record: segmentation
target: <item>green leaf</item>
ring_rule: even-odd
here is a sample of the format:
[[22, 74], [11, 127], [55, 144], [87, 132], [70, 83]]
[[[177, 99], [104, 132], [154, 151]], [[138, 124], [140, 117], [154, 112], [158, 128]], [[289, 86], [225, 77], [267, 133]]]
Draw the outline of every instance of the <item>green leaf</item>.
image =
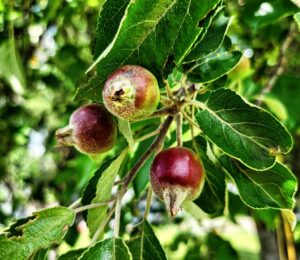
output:
[[[127, 8], [119, 26], [118, 30], [109, 46], [101, 53], [89, 70], [97, 65], [98, 76], [103, 84], [106, 79], [114, 70], [122, 65], [131, 64], [138, 64], [150, 70], [157, 77], [159, 81], [174, 68], [176, 64], [180, 64], [183, 59], [196, 40], [202, 29], [198, 25], [200, 21], [204, 19], [211, 10], [213, 10], [220, 0], [215, 0], [200, 2], [197, 0], [184, 0], [180, 1], [170, 0], [155, 0], [151, 1], [145, 0], [139, 0], [135, 1], [131, 1]], [[81, 89], [78, 95], [85, 91], [85, 89]], [[94, 99], [98, 97], [90, 97]]]
[[159, 241], [155, 235], [154, 230], [153, 232], [151, 225], [146, 221], [144, 221], [139, 224], [135, 226], [132, 232], [131, 237], [127, 244], [132, 254], [133, 260], [148, 260], [157, 259], [155, 260], [163, 259], [167, 259], [166, 255]]
[[223, 76], [232, 70], [239, 62], [242, 57], [242, 53], [239, 51], [230, 51], [231, 45], [230, 39], [226, 37], [221, 47], [216, 51], [206, 56], [205, 58], [201, 59], [194, 63], [189, 63], [185, 70], [186, 70], [188, 79], [192, 82], [199, 83], [205, 83], [213, 81]]
[[240, 259], [238, 254], [237, 252], [230, 243], [230, 242], [225, 240], [215, 232], [211, 232], [207, 235], [206, 240], [206, 244], [209, 254], [208, 254], [210, 259], [223, 260], [229, 259], [232, 260], [236, 260]]
[[39, 250], [32, 255], [31, 254], [30, 260], [46, 260], [48, 259], [47, 254], [48, 253], [48, 249], [39, 249]]
[[211, 82], [204, 86], [208, 89], [212, 91], [215, 90], [216, 90], [220, 88], [225, 88], [227, 84], [228, 78], [228, 77], [229, 76], [225, 75], [221, 77], [216, 80]]
[[75, 217], [74, 211], [70, 209], [62, 207], [54, 207], [34, 213], [33, 216], [15, 224], [9, 229], [0, 235], [0, 259], [5, 260], [18, 260], [27, 259], [40, 249], [47, 248], [54, 244], [59, 244], [67, 231], [69, 226], [73, 224]]
[[258, 209], [263, 209], [267, 208], [292, 210], [295, 204], [295, 200], [294, 196], [297, 189], [297, 180], [290, 170], [282, 164], [277, 162], [272, 168], [265, 171], [255, 171], [244, 167], [236, 161], [234, 161], [225, 155], [222, 155], [220, 159], [222, 165], [226, 170], [238, 188], [239, 194], [244, 203], [250, 207]]
[[77, 260], [93, 260], [97, 259], [110, 260], [131, 260], [132, 258], [128, 248], [125, 243], [121, 238], [111, 238], [104, 240], [97, 243], [84, 252], [83, 255]]
[[234, 92], [228, 89], [219, 89], [219, 90], [211, 92], [209, 97], [205, 104], [202, 103], [203, 110], [199, 112], [196, 116], [198, 122], [205, 135], [214, 143], [226, 153], [231, 156], [239, 160], [250, 168], [258, 170], [265, 170], [273, 166], [275, 162], [275, 155], [279, 153], [288, 153], [292, 147], [292, 138], [289, 133], [276, 118], [266, 111], [247, 102]]
[[103, 52], [113, 39], [117, 31], [126, 9], [130, 1], [131, 0], [122, 0], [124, 1], [116, 0], [106, 0], [102, 6], [99, 16], [97, 25], [95, 42], [94, 51], [93, 55], [95, 60]]
[[299, 12], [295, 14], [294, 15], [294, 20], [295, 20], [298, 27], [298, 30], [300, 30], [300, 12]]
[[78, 258], [88, 249], [84, 248], [80, 248], [80, 249], [69, 251], [66, 253], [58, 257], [58, 260], [78, 260]]
[[[111, 196], [111, 191], [116, 177], [118, 173], [122, 163], [124, 159], [127, 154], [127, 149], [125, 149], [102, 173], [100, 178], [97, 184], [96, 189], [95, 197], [92, 199], [92, 203], [103, 202], [109, 200]], [[108, 206], [104, 206], [102, 207], [89, 209], [87, 217], [87, 224], [89, 228], [90, 234], [92, 237], [96, 230], [102, 222], [106, 214]]]
[[[283, 0], [276, 0], [265, 2], [258, 0], [251, 0], [253, 1], [248, 1], [243, 5], [241, 15], [242, 18], [250, 28], [256, 32], [263, 27], [267, 25], [273, 24], [288, 16], [292, 15], [300, 10], [289, 1]], [[292, 0], [295, 1], [297, 0]]]
[[[124, 1], [116, 0], [106, 0], [102, 6], [99, 16], [97, 25], [96, 34], [93, 53], [94, 60], [104, 51], [113, 39], [118, 29], [120, 23], [123, 17], [128, 4], [129, 4], [130, 0], [122, 0]], [[86, 98], [95, 100], [102, 100], [102, 91], [100, 91], [102, 84], [101, 80], [98, 76], [93, 76], [93, 77], [81, 85], [77, 90], [76, 96], [76, 100], [80, 100]]]
[[19, 55], [15, 47], [14, 39], [12, 38], [8, 40], [3, 42], [0, 46], [0, 58], [1, 56], [0, 65], [0, 78], [2, 78], [6, 80], [6, 81], [11, 87], [15, 93], [22, 95], [24, 92], [26, 86], [26, 82], [22, 65]]
[[[136, 197], [137, 198], [139, 198], [146, 187], [149, 181], [149, 176], [150, 168], [154, 158], [154, 154], [152, 154], [147, 160], [143, 166], [141, 167], [133, 181], [133, 186]], [[145, 147], [149, 147], [152, 143], [155, 137], [151, 137], [151, 138], [145, 140], [139, 143], [137, 148], [131, 161], [131, 166], [132, 168], [137, 161], [145, 152]]]
[[139, 198], [143, 193], [146, 187], [149, 182], [149, 175], [151, 166], [154, 159], [154, 155], [153, 153], [140, 169], [138, 172], [137, 176], [134, 178], [133, 182], [133, 186], [136, 197], [137, 198]]
[[288, 128], [288, 129], [293, 130], [299, 126], [300, 124], [300, 108], [299, 104], [300, 88], [298, 83], [299, 83], [300, 78], [298, 75], [292, 76], [294, 75], [281, 75], [277, 80], [272, 90], [272, 95], [282, 102], [287, 111], [288, 115], [286, 119], [285, 124]]
[[199, 197], [193, 202], [197, 205], [205, 212], [209, 214], [217, 215], [222, 213], [224, 209], [225, 205], [225, 175], [221, 168], [215, 163], [210, 160], [206, 153], [206, 141], [204, 137], [197, 136], [194, 140], [194, 144], [193, 148], [197, 153], [203, 164], [205, 171], [206, 176], [205, 177], [205, 182], [201, 193]]
[[287, 110], [284, 105], [280, 100], [270, 93], [269, 93], [262, 97], [262, 99], [264, 104], [266, 104], [267, 108], [281, 121], [283, 121], [287, 120], [288, 116], [288, 114]]
[[[97, 184], [102, 174], [117, 157], [113, 157], [113, 158], [107, 160], [103, 162], [99, 168], [100, 169], [97, 169], [89, 181], [83, 192], [82, 198], [81, 201], [82, 205], [86, 205], [91, 204], [91, 203], [93, 199], [96, 195], [96, 192]], [[86, 210], [85, 212], [84, 210], [83, 215], [83, 216], [86, 221], [87, 214]]]
[[128, 120], [124, 120], [120, 118], [118, 118], [118, 124], [119, 130], [123, 135], [127, 141], [129, 145], [131, 151], [133, 151], [134, 147], [134, 141], [130, 125], [130, 122]]
[[191, 51], [184, 60], [184, 63], [186, 63], [198, 60], [217, 50], [221, 45], [222, 44], [225, 37], [225, 35], [230, 24], [232, 19], [228, 18], [229, 17], [224, 16], [224, 12], [222, 12], [216, 16], [207, 31], [207, 32], [204, 37], [201, 41], [197, 42]]

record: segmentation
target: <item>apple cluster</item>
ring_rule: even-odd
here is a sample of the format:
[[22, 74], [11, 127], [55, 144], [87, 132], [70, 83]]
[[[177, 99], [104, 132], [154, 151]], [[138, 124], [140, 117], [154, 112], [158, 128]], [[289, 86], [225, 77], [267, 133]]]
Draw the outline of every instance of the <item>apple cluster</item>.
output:
[[[69, 123], [66, 127], [57, 130], [56, 135], [58, 145], [67, 146], [73, 146], [81, 152], [90, 155], [97, 155], [108, 151], [113, 148], [117, 140], [117, 122], [115, 117], [131, 121], [135, 121], [144, 119], [150, 116], [157, 108], [160, 98], [160, 93], [158, 83], [155, 77], [151, 72], [144, 68], [136, 65], [126, 65], [119, 68], [110, 75], [105, 83], [102, 93], [104, 104], [89, 104], [81, 107], [72, 113]], [[150, 180], [153, 189], [158, 198], [164, 201], [170, 216], [175, 216], [179, 210], [183, 202], [187, 200], [193, 200], [198, 197], [204, 182], [204, 169], [201, 160], [192, 150], [182, 147], [175, 147], [164, 150], [157, 154], [151, 167]]]

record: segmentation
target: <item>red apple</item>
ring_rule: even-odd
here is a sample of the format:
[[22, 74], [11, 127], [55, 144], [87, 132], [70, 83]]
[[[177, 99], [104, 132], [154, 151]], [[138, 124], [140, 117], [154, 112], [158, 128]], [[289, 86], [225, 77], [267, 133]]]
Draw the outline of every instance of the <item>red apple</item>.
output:
[[166, 207], [169, 213], [172, 217], [176, 215], [179, 210], [182, 203], [187, 200], [195, 200], [199, 195], [204, 182], [205, 174], [201, 160], [192, 150], [182, 147], [176, 147], [174, 148], [170, 148], [159, 153], [155, 158], [151, 167], [150, 178], [153, 190], [158, 197], [165, 202]]
[[69, 125], [61, 129], [57, 130], [56, 135], [59, 145], [70, 146], [74, 145], [78, 150], [84, 153], [92, 155], [99, 154], [107, 151], [111, 149], [114, 145], [116, 141], [117, 137], [117, 125], [116, 121], [110, 113], [106, 109], [104, 106], [97, 104], [91, 104], [82, 107], [76, 110], [71, 116], [69, 123]]

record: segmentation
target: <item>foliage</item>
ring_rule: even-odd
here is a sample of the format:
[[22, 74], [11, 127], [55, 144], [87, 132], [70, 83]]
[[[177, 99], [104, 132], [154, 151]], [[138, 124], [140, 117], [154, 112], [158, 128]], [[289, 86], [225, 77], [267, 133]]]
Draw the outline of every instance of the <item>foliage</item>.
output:
[[[0, 5], [0, 26], [2, 30], [0, 44], [0, 92], [0, 111], [1, 119], [0, 198], [0, 222], [6, 227], [13, 219], [32, 214], [26, 205], [39, 202], [38, 207], [58, 201], [63, 205], [79, 200], [68, 207], [49, 207], [13, 224], [0, 235], [0, 259], [44, 259], [50, 250], [68, 238], [68, 227], [84, 219], [89, 229], [90, 243], [60, 255], [59, 259], [166, 259], [168, 254], [182, 242], [186, 247], [184, 259], [221, 258], [237, 259], [239, 252], [216, 230], [209, 230], [201, 237], [194, 235], [194, 229], [174, 237], [172, 246], [162, 245], [157, 231], [166, 223], [184, 223], [186, 219], [196, 219], [201, 226], [202, 218], [224, 217], [235, 223], [239, 215], [246, 215], [257, 223], [264, 223], [270, 230], [284, 228], [290, 232], [297, 223], [294, 213], [299, 167], [296, 154], [300, 148], [299, 134], [298, 77], [299, 61], [296, 57], [299, 50], [299, 8], [291, 1], [278, 0], [268, 3], [257, 1], [202, 1], [194, 0], [186, 1], [154, 0], [118, 1], [76, 0], [63, 2], [57, 0], [33, 3], [17, 1]], [[102, 103], [102, 88], [108, 76], [116, 69], [127, 64], [144, 66], [157, 77], [162, 95], [158, 117], [132, 122], [118, 119], [119, 133], [118, 141], [114, 149], [96, 158], [81, 155], [70, 148], [55, 149], [54, 131], [66, 123], [71, 112], [82, 103]], [[145, 199], [145, 190], [149, 185], [149, 170], [157, 150], [177, 145], [192, 148], [201, 159], [206, 173], [206, 179], [200, 196], [192, 203], [184, 205], [183, 214], [173, 220], [167, 217], [160, 201], [152, 199], [151, 187]], [[114, 222], [109, 222], [114, 213]], [[145, 203], [141, 209], [139, 202]]]

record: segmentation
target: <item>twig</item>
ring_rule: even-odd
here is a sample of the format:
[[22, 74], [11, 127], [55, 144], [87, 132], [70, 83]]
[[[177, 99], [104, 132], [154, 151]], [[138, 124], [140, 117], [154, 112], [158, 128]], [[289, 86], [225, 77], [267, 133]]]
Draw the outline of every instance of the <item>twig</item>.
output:
[[72, 209], [75, 208], [81, 204], [81, 198], [78, 199], [71, 204], [68, 208]]
[[172, 91], [167, 81], [165, 81], [166, 85], [165, 86], [167, 93], [167, 94], [169, 98], [169, 99], [173, 100], [174, 96], [173, 98], [173, 94]]
[[90, 204], [74, 209], [74, 211], [76, 214], [83, 211], [90, 209], [104, 206], [110, 203], [115, 201], [116, 199], [114, 198], [112, 199], [107, 201], [95, 203]]
[[[194, 138], [195, 134], [194, 129], [194, 125], [190, 123], [191, 134], [192, 138], [193, 145], [195, 148], [195, 140]], [[191, 110], [192, 115], [191, 120], [192, 118], [192, 122], [194, 122], [194, 116], [195, 118], [194, 114], [195, 112], [195, 108], [196, 107], [192, 106]], [[193, 95], [192, 99], [195, 100], [197, 96], [197, 92], [196, 91]]]
[[118, 185], [123, 184], [125, 180], [125, 178], [122, 178], [122, 179], [115, 181], [113, 185], [115, 186]]
[[162, 125], [159, 134], [156, 139], [155, 139], [151, 145], [143, 155], [136, 163], [131, 169], [128, 173], [124, 182], [124, 184], [122, 190], [122, 196], [125, 194], [130, 183], [136, 175], [139, 169], [143, 166], [146, 161], [150, 156], [154, 150], [158, 149], [159, 147], [162, 143], [173, 120], [173, 116], [168, 116], [167, 118]]
[[191, 118], [183, 111], [182, 110], [183, 117], [188, 121], [189, 121], [190, 124], [194, 126], [202, 132], [202, 131], [199, 125]]
[[96, 243], [100, 235], [104, 229], [106, 225], [110, 219], [114, 212], [116, 207], [116, 203], [115, 202], [107, 214], [105, 219], [103, 220], [101, 224], [96, 231], [93, 237], [90, 242], [90, 246]]
[[143, 141], [153, 136], [158, 134], [159, 133], [159, 129], [157, 129], [141, 137], [134, 140], [135, 143], [138, 143]]
[[148, 189], [146, 204], [146, 206], [143, 218], [145, 219], [143, 220], [147, 220], [150, 210], [152, 197], [153, 191], [151, 185], [150, 185]]
[[176, 119], [176, 134], [177, 140], [177, 144], [180, 148], [183, 144], [182, 137], [182, 113], [178, 113], [176, 116], [175, 121]]
[[116, 203], [115, 218], [114, 235], [114, 237], [118, 237], [119, 235], [120, 224], [121, 210], [121, 204], [122, 196], [119, 196], [118, 194]]
[[284, 68], [286, 61], [285, 54], [293, 40], [293, 33], [295, 29], [295, 24], [293, 23], [290, 28], [290, 30], [287, 36], [282, 45], [278, 59], [278, 63], [275, 67], [274, 72], [272, 76], [265, 87], [262, 90], [259, 96], [257, 101], [257, 105], [261, 105], [263, 101], [263, 97], [268, 93], [270, 93], [280, 75], [284, 72]]
[[152, 118], [159, 117], [167, 115], [172, 115], [176, 113], [177, 111], [176, 106], [172, 105], [170, 106], [168, 106], [163, 108], [156, 111], [147, 118], [148, 120], [148, 118]]

